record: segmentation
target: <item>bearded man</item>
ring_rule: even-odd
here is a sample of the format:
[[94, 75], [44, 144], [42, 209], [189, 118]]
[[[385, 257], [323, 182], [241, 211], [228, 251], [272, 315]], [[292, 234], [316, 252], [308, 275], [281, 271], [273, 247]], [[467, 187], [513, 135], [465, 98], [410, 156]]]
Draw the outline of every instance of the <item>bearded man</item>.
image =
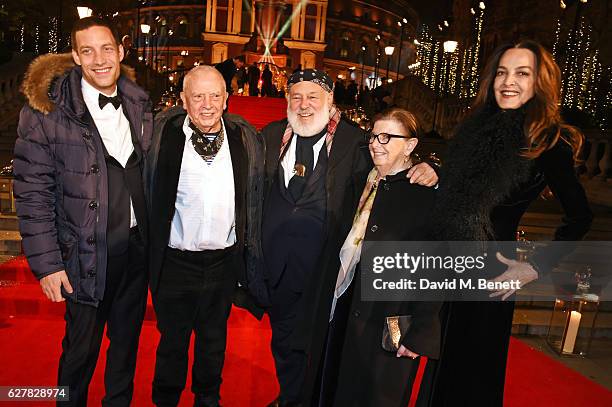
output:
[[[263, 129], [262, 134], [266, 144], [265, 193], [262, 229], [262, 244], [264, 259], [264, 269], [259, 279], [250, 276], [249, 288], [261, 304], [266, 305], [272, 329], [272, 341], [271, 346], [281, 393], [269, 406], [300, 406], [303, 399], [303, 387], [308, 358], [313, 360], [321, 357], [311, 347], [312, 335], [308, 328], [314, 315], [314, 305], [320, 295], [322, 251], [327, 239], [338, 226], [344, 195], [353, 185], [353, 177], [367, 172], [373, 165], [364, 142], [364, 132], [341, 117], [333, 102], [333, 82], [327, 74], [318, 70], [308, 69], [294, 72], [289, 79], [287, 119], [272, 123]], [[429, 165], [424, 163], [414, 167], [410, 175], [413, 182], [429, 185], [437, 183], [437, 176]]]

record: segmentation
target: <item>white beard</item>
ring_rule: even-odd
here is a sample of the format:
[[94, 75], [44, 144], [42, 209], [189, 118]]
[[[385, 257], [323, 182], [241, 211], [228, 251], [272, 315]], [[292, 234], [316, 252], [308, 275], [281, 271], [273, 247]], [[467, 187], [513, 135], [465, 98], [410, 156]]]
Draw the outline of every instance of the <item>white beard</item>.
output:
[[[287, 109], [287, 115], [288, 121], [295, 133], [303, 137], [311, 137], [320, 133], [327, 125], [330, 119], [330, 106], [327, 102], [318, 113], [310, 108], [303, 111], [293, 112], [288, 105]], [[303, 124], [298, 113], [310, 113], [313, 112], [313, 118], [312, 123], [307, 124]]]

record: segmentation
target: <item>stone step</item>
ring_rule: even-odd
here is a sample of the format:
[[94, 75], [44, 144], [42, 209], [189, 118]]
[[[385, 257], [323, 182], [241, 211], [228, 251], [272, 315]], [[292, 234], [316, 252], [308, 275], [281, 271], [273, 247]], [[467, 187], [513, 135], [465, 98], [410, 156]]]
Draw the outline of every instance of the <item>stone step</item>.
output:
[[15, 256], [21, 254], [22, 250], [21, 243], [21, 237], [18, 231], [11, 230], [0, 230], [0, 255], [11, 255]]
[[1, 216], [0, 214], [0, 231], [18, 231], [19, 229], [18, 220], [17, 216], [13, 215], [6, 214], [2, 214]]

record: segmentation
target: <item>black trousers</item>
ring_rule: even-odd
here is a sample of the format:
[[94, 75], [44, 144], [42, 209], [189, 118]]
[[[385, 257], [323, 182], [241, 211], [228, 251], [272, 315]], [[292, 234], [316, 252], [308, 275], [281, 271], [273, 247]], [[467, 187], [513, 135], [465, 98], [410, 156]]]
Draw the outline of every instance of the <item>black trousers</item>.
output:
[[354, 284], [351, 284], [346, 293], [339, 298], [334, 313], [334, 317], [328, 326], [328, 330], [322, 357], [318, 367], [317, 379], [312, 396], [312, 406], [325, 407], [333, 407], [335, 393], [337, 386], [343, 347], [346, 333], [346, 329], [353, 291]]
[[271, 349], [275, 364], [276, 375], [280, 388], [279, 399], [283, 402], [297, 403], [301, 401], [307, 363], [307, 357], [305, 352], [292, 348], [292, 337], [296, 326], [300, 303], [301, 293], [296, 293], [287, 285], [288, 279], [284, 274], [279, 285], [271, 294], [272, 305], [267, 311], [269, 315], [272, 333]]
[[157, 326], [161, 336], [156, 355], [155, 373], [153, 383], [153, 402], [158, 406], [177, 406], [185, 386], [188, 368], [188, 351], [192, 332], [195, 332], [194, 359], [192, 370], [192, 391], [195, 395], [195, 406], [218, 406], [220, 397], [219, 393], [226, 346], [227, 322], [231, 308], [232, 296], [236, 283], [234, 268], [237, 260], [233, 248], [198, 252], [182, 251], [167, 247], [158, 290], [152, 295], [157, 318]]
[[105, 325], [110, 343], [107, 353], [105, 373], [105, 395], [102, 401], [102, 406], [128, 406], [132, 398], [133, 390], [133, 382], [139, 338], [146, 307], [148, 281], [145, 265], [145, 247], [136, 227], [130, 233], [128, 251], [121, 255], [108, 257], [104, 298], [97, 307], [66, 301], [66, 310], [65, 314], [66, 328], [62, 345], [63, 349], [59, 364], [58, 382], [59, 386], [70, 386], [69, 402], [59, 402], [59, 406], [87, 406], [88, 387], [96, 366]]

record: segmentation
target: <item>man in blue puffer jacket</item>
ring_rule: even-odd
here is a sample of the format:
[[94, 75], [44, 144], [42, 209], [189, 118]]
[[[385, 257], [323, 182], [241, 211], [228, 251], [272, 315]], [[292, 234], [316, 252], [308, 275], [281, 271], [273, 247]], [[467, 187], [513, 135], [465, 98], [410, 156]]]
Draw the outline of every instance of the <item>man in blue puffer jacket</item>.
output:
[[125, 75], [128, 69], [120, 65], [124, 52], [113, 27], [106, 21], [92, 17], [78, 20], [72, 31], [72, 54], [41, 56], [30, 65], [22, 88], [27, 100], [20, 116], [14, 159], [15, 195], [24, 251], [34, 275], [39, 279], [44, 293], [52, 302], [66, 301], [66, 329], [59, 366], [59, 386], [69, 386], [70, 401], [61, 405], [86, 406], [88, 386], [94, 371], [105, 326], [110, 340], [105, 375], [106, 394], [101, 404], [107, 406], [128, 406], [132, 398], [138, 341], [146, 306], [148, 280], [145, 261], [145, 247], [148, 233], [143, 171], [152, 135], [152, 114], [148, 95]]

